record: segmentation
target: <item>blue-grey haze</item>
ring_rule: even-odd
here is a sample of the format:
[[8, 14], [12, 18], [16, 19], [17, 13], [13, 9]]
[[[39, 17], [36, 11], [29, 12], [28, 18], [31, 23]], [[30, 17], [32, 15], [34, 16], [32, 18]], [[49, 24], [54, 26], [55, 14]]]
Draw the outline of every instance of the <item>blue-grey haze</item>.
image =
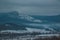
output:
[[21, 14], [36, 15], [59, 15], [60, 13], [60, 1], [58, 0], [0, 0], [0, 12], [6, 12], [13, 11], [17, 11]]

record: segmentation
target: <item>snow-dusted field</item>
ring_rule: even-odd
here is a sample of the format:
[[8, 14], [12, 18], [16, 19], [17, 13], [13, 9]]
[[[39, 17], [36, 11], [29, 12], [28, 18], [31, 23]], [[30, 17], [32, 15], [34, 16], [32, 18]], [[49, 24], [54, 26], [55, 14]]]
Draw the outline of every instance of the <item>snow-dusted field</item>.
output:
[[[50, 31], [41, 30], [37, 29], [28, 28], [27, 27], [28, 31], [22, 30], [16, 31], [18, 30], [6, 30], [0, 31], [0, 40], [47, 40], [45, 39], [50, 40], [59, 40], [60, 38], [60, 34], [58, 33], [53, 33], [55, 32], [51, 33]], [[39, 31], [38, 32], [38, 30], [39, 30]]]
[[43, 34], [41, 35], [26, 35], [13, 37], [5, 36], [7, 37], [0, 37], [0, 40], [37, 40], [37, 39], [39, 40], [42, 39], [40, 40], [44, 39], [42, 40], [46, 39], [50, 39], [48, 40], [52, 39], [55, 40], [56, 37], [56, 40], [58, 39], [59, 40], [60, 38], [60, 34]]

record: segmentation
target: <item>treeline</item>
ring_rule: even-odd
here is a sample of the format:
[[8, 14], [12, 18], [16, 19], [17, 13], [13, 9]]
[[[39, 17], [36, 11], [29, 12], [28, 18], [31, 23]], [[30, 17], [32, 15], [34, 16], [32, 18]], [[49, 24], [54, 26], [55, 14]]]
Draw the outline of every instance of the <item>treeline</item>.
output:
[[48, 37], [42, 38], [40, 37], [33, 40], [60, 40], [60, 36], [56, 37], [58, 36], [51, 36], [53, 37]]

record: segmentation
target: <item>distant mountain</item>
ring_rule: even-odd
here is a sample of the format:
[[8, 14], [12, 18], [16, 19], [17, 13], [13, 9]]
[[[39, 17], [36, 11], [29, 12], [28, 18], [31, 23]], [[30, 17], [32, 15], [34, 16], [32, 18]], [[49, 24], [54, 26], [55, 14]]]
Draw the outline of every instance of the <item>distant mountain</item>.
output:
[[[19, 15], [21, 14], [16, 11], [12, 11], [14, 12], [2, 13], [0, 13], [0, 27], [1, 29], [0, 30], [19, 30], [23, 29], [24, 31], [25, 27], [26, 27], [28, 26], [24, 24], [27, 23], [33, 23], [37, 22], [35, 23], [41, 22], [41, 21], [30, 16], [26, 15]], [[9, 26], [6, 26], [7, 25]]]
[[19, 16], [18, 15], [19, 13], [15, 11], [7, 13], [0, 13], [0, 24], [7, 23], [14, 23], [19, 24], [23, 22], [22, 19], [18, 18]]
[[0, 22], [1, 24], [6, 23], [16, 23], [18, 24], [23, 23], [27, 23], [25, 22], [30, 23], [28, 22], [33, 23], [38, 23], [43, 21], [36, 19], [35, 18], [28, 15], [22, 15], [16, 11], [12, 11], [14, 12], [2, 13], [0, 13]]
[[51, 22], [54, 23], [52, 22], [59, 23], [60, 23], [60, 15], [49, 16], [45, 16], [33, 15], [32, 17], [36, 18], [37, 19], [43, 20], [44, 21]]
[[31, 15], [23, 15], [19, 13], [16, 11], [11, 11], [13, 12], [4, 13], [0, 13], [0, 30], [26, 30], [27, 26], [29, 28], [33, 28], [34, 30], [34, 28], [38, 29], [42, 29], [52, 31], [59, 31], [60, 33], [60, 28], [59, 30], [60, 26], [60, 15], [52, 16], [43, 16]]
[[26, 30], [25, 26], [21, 24], [19, 25], [11, 23], [7, 23], [0, 25], [0, 30]]

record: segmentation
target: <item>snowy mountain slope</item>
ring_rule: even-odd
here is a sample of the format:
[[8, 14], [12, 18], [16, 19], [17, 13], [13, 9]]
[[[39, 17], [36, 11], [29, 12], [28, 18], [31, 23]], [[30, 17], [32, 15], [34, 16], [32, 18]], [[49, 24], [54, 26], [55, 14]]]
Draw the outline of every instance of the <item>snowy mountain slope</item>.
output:
[[[8, 29], [11, 28], [11, 29], [16, 29], [16, 28], [20, 30], [22, 28], [22, 29], [25, 29], [27, 26], [28, 28], [36, 28], [37, 29], [38, 28], [39, 29], [49, 30], [49, 31], [60, 31], [60, 23], [58, 24], [57, 23], [59, 23], [56, 20], [54, 20], [56, 18], [56, 16], [51, 16], [51, 17], [50, 16], [48, 17], [47, 15], [46, 17], [45, 16], [37, 16], [35, 15], [35, 16], [31, 16], [31, 15], [21, 15], [21, 14], [15, 11], [12, 12], [8, 12], [8, 13], [0, 13], [0, 28], [2, 28], [1, 30], [3, 29]], [[9, 24], [10, 26], [5, 26], [4, 24], [6, 24], [6, 23]], [[54, 19], [51, 19], [51, 17], [53, 17]], [[44, 20], [46, 23], [44, 23]], [[52, 25], [52, 24], [55, 24], [55, 25]], [[18, 24], [19, 26], [17, 26]], [[59, 16], [58, 16], [59, 19]], [[45, 19], [45, 18], [47, 18]], [[50, 20], [48, 21], [48, 20]], [[3, 25], [1, 26], [1, 25]], [[44, 18], [45, 17], [45, 18]], [[50, 19], [49, 18], [50, 18]], [[54, 21], [53, 20], [54, 20]], [[53, 21], [53, 22], [52, 21]], [[57, 23], [56, 23], [57, 22]], [[22, 27], [23, 27], [23, 28]], [[20, 28], [20, 29], [19, 28]]]
[[44, 29], [42, 29], [32, 28], [28, 28], [27, 26], [26, 30], [4, 30], [0, 31], [0, 33], [34, 33], [32, 32], [41, 33], [48, 33], [52, 32]]
[[60, 15], [58, 15], [46, 16], [34, 15], [31, 16], [34, 17], [34, 18], [42, 20], [47, 22], [54, 23], [55, 22], [56, 23], [60, 23]]
[[35, 18], [28, 15], [24, 15], [23, 13], [23, 15], [15, 11], [10, 13], [9, 12], [8, 16], [11, 17], [20, 19], [32, 22], [42, 22], [42, 20], [35, 19]]
[[44, 29], [43, 29], [31, 28], [27, 28], [26, 27], [27, 31], [32, 32], [36, 32], [45, 33], [49, 33], [52, 32]]
[[19, 15], [20, 19], [22, 19], [33, 22], [42, 22], [42, 20], [35, 19], [35, 18], [28, 15]]

